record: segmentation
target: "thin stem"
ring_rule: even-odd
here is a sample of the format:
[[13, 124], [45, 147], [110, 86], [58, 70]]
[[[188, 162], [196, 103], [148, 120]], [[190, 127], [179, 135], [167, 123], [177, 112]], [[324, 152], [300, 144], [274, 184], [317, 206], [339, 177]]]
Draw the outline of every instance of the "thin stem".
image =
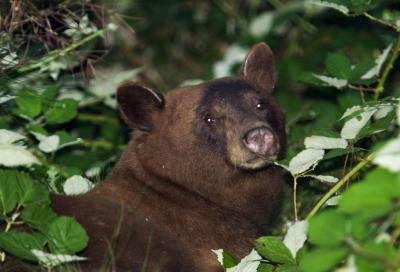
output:
[[396, 42], [392, 50], [392, 52], [390, 58], [387, 63], [383, 71], [382, 76], [378, 79], [378, 84], [374, 91], [375, 93], [374, 100], [378, 100], [380, 95], [384, 90], [384, 85], [396, 59], [397, 59], [400, 49], [400, 32], [397, 38]]
[[294, 217], [295, 221], [298, 221], [298, 217], [297, 200], [297, 176], [294, 176], [293, 179], [293, 207]]
[[380, 24], [391, 28], [397, 32], [400, 32], [400, 28], [393, 24], [392, 24], [389, 22], [373, 16], [366, 12], [364, 12], [363, 15], [372, 21], [376, 22]]
[[366, 158], [362, 160], [344, 176], [341, 180], [336, 183], [336, 185], [331, 188], [317, 203], [309, 213], [306, 218], [306, 220], [308, 220], [315, 215], [318, 210], [323, 206], [328, 199], [332, 196], [349, 181], [351, 177], [357, 173], [374, 158], [375, 154], [376, 153], [371, 153], [371, 154], [366, 157]]
[[57, 58], [61, 56], [63, 56], [77, 48], [91, 41], [97, 37], [103, 35], [105, 31], [105, 29], [101, 29], [74, 43], [73, 43], [69, 46], [61, 50], [56, 50], [52, 52], [51, 52], [46, 56], [36, 62], [26, 65], [17, 70], [20, 73], [30, 72], [30, 71], [41, 68], [44, 65], [49, 63], [53, 61]]

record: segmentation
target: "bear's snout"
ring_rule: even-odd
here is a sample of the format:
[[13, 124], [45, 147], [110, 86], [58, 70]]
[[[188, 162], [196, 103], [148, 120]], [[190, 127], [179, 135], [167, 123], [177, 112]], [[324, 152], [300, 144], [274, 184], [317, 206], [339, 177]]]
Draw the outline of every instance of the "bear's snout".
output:
[[272, 156], [277, 155], [278, 151], [278, 142], [277, 137], [273, 131], [266, 127], [258, 127], [250, 130], [245, 134], [243, 140], [245, 147], [255, 154], [263, 156]]

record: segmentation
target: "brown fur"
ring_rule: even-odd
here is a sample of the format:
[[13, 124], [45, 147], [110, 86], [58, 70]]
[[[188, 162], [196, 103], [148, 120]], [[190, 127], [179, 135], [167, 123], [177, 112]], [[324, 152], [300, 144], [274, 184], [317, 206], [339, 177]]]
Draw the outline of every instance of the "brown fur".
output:
[[[271, 96], [274, 77], [271, 50], [264, 44], [259, 44], [252, 49], [240, 76], [233, 78], [227, 78], [170, 92], [163, 101], [157, 94], [148, 92], [131, 83], [124, 84], [118, 91], [119, 102], [125, 119], [130, 126], [139, 130], [135, 130], [124, 154], [113, 172], [106, 181], [87, 194], [75, 197], [53, 196], [53, 207], [57, 212], [74, 216], [83, 224], [90, 234], [89, 247], [81, 254], [91, 259], [81, 265], [83, 271], [98, 271], [107, 255], [112, 255], [107, 269], [121, 271], [223, 271], [211, 249], [223, 248], [239, 259], [249, 253], [253, 242], [275, 218], [279, 207], [282, 186], [279, 169], [260, 159], [254, 167], [245, 162], [252, 154], [242, 144], [242, 135], [250, 129], [259, 126], [271, 126], [277, 136], [282, 154], [285, 144], [284, 119], [282, 111]], [[252, 88], [239, 97], [238, 106], [223, 102], [225, 97], [203, 106], [207, 89], [216, 82], [229, 83], [238, 81], [247, 81]], [[219, 135], [216, 143], [225, 146], [220, 148], [202, 138], [197, 122], [203, 122], [199, 109], [200, 105], [218, 113], [215, 128], [201, 127]], [[268, 114], [253, 112], [251, 107], [260, 95], [268, 100]], [[263, 82], [267, 78], [267, 86]]]

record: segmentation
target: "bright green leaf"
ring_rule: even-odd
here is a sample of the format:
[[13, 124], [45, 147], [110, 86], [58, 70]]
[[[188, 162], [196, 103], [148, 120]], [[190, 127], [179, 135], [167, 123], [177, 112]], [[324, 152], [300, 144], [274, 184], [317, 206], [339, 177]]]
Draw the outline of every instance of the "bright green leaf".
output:
[[342, 242], [346, 238], [347, 223], [344, 215], [334, 210], [330, 210], [321, 213], [312, 218], [309, 223], [309, 240], [315, 244], [329, 246], [336, 245]]
[[37, 116], [41, 113], [42, 108], [41, 101], [39, 94], [35, 91], [29, 89], [25, 89], [18, 92], [16, 99], [16, 103], [18, 107], [16, 111], [19, 114], [27, 116], [31, 118], [33, 118]]
[[294, 264], [295, 262], [288, 248], [284, 244], [282, 240], [276, 237], [268, 236], [263, 237], [259, 238], [255, 241], [255, 245], [257, 252], [265, 258], [273, 262], [285, 264]]
[[10, 230], [12, 231], [0, 233], [0, 248], [13, 255], [20, 258], [35, 261], [37, 260], [35, 256], [31, 253], [32, 249], [42, 250], [45, 241], [43, 236], [31, 234], [30, 233], [14, 231]]
[[77, 108], [78, 102], [72, 99], [63, 99], [55, 102], [53, 106], [52, 106], [45, 112], [45, 116], [48, 124], [59, 124], [67, 122], [73, 119], [77, 114]]
[[53, 220], [49, 227], [47, 234], [49, 239], [49, 248], [51, 253], [64, 254], [73, 254], [82, 250], [87, 246], [89, 239], [85, 229], [74, 219], [70, 217], [60, 217], [54, 220]]
[[300, 265], [301, 271], [308, 272], [319, 272], [334, 271], [330, 270], [343, 259], [347, 254], [347, 250], [343, 248], [318, 248], [304, 254], [300, 260]]

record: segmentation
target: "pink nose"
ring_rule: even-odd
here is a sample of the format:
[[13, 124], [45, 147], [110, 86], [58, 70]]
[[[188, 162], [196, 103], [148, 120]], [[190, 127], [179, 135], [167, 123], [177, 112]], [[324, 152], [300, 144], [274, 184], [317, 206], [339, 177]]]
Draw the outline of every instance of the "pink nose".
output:
[[260, 127], [252, 129], [245, 135], [244, 139], [244, 143], [247, 148], [254, 153], [261, 155], [276, 155], [277, 151], [277, 148], [275, 143], [276, 141], [275, 137], [272, 131], [264, 127]]

